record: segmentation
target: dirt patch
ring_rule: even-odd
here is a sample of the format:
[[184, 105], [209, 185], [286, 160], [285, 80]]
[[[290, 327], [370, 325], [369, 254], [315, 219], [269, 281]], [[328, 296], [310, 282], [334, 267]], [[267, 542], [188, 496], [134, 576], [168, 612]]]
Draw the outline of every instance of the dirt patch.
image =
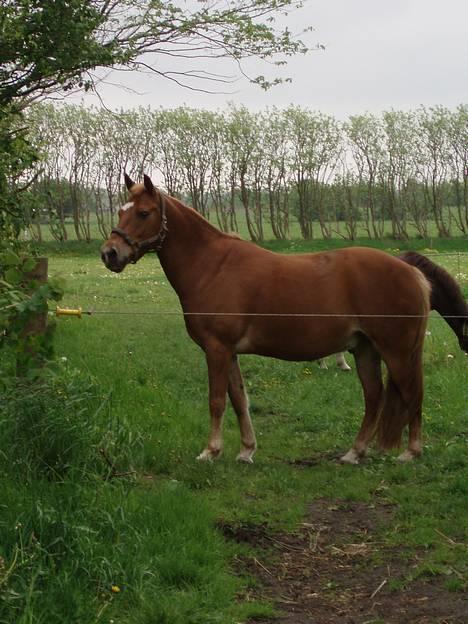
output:
[[266, 624], [329, 624], [336, 621], [342, 624], [369, 624], [378, 622], [388, 624], [461, 624], [468, 621], [468, 598], [466, 594], [450, 592], [443, 587], [439, 579], [417, 580], [405, 585], [404, 581], [419, 562], [417, 553], [393, 549], [377, 540], [379, 529], [391, 523], [395, 509], [389, 505], [372, 506], [361, 503], [320, 499], [314, 502], [309, 508], [306, 520], [295, 534], [273, 534], [263, 525], [245, 525], [234, 527], [224, 523], [220, 527], [226, 537], [256, 547], [256, 555], [238, 560], [241, 568], [258, 579], [258, 585], [249, 591], [248, 599], [267, 599], [275, 604], [279, 613], [278, 618], [266, 618], [254, 620]]
[[338, 463], [343, 453], [338, 452], [334, 451], [325, 451], [327, 452], [317, 453], [310, 457], [292, 460], [288, 460], [280, 459], [290, 465], [294, 466], [298, 468], [307, 468], [315, 466], [327, 461], [336, 462]]

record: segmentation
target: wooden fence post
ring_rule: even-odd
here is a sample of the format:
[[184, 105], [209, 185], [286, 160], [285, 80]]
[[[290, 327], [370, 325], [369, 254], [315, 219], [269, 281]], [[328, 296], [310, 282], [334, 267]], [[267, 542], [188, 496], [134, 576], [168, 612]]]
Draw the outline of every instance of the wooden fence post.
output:
[[[37, 314], [27, 322], [22, 331], [22, 335], [25, 340], [25, 351], [29, 357], [34, 358], [36, 354], [36, 350], [33, 344], [28, 341], [28, 337], [40, 336], [45, 333], [47, 326], [47, 311]], [[48, 258], [44, 257], [39, 257], [34, 268], [29, 272], [25, 276], [28, 281], [33, 280], [36, 282], [43, 283], [47, 282], [48, 276]], [[17, 376], [22, 376], [27, 370], [27, 366], [20, 359], [17, 363]]]
[[[47, 311], [38, 314], [28, 322], [24, 329], [24, 336], [41, 335], [45, 332], [47, 324]], [[26, 275], [27, 280], [33, 280], [42, 283], [47, 282], [48, 276], [48, 258], [44, 257], [41, 257], [37, 259], [36, 266], [28, 273]]]

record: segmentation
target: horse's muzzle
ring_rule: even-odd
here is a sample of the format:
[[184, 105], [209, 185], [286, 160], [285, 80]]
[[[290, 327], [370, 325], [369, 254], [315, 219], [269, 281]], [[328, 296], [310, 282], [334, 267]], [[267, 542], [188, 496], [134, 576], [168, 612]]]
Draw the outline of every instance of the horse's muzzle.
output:
[[119, 273], [124, 269], [127, 263], [126, 259], [121, 258], [118, 249], [113, 245], [105, 244], [101, 249], [101, 258], [106, 267], [110, 270], [114, 272]]

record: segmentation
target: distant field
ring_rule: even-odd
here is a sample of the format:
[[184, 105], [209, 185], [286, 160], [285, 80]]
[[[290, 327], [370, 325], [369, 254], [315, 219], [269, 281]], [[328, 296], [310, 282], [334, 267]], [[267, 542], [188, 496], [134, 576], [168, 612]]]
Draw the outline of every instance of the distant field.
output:
[[[347, 235], [345, 222], [338, 221], [331, 224], [334, 239], [346, 239]], [[244, 238], [249, 239], [249, 234], [244, 213], [240, 209], [237, 214], [237, 221], [240, 235]], [[291, 216], [290, 222], [289, 237], [290, 240], [296, 240], [301, 239], [301, 233], [299, 223], [295, 217]], [[436, 225], [434, 221], [428, 221], [428, 234], [427, 245], [432, 247], [438, 239]], [[98, 240], [102, 238], [98, 228], [96, 218], [92, 214], [90, 224], [91, 234], [91, 238]], [[268, 241], [274, 238], [273, 232], [268, 218], [264, 219], [264, 240]], [[76, 240], [76, 234], [74, 230], [72, 219], [66, 218], [66, 228], [70, 242]], [[53, 239], [49, 228], [45, 223], [41, 227], [42, 236], [44, 241], [49, 241]], [[413, 239], [419, 239], [419, 235], [415, 227], [409, 221], [407, 229], [409, 236]], [[368, 236], [366, 231], [364, 222], [358, 223], [357, 238], [365, 238]], [[318, 241], [323, 239], [319, 224], [315, 223], [314, 227], [313, 238]], [[391, 231], [391, 224], [389, 221], [384, 224], [384, 237], [390, 237]], [[452, 234], [455, 239], [461, 239], [461, 233], [452, 222]], [[210, 215], [211, 222], [218, 227], [215, 212]], [[451, 221], [447, 216], [447, 222]]]
[[[3, 479], [4, 494], [0, 505], [7, 505], [11, 528], [33, 511], [42, 536], [35, 535], [48, 553], [61, 552], [41, 559], [41, 574], [27, 576], [29, 563], [16, 571], [26, 579], [15, 621], [0, 610], [0, 622], [167, 624], [235, 624], [251, 618], [271, 617], [272, 603], [260, 597], [259, 581], [254, 579], [255, 560], [271, 573], [276, 562], [270, 553], [243, 540], [231, 541], [224, 536], [240, 527], [272, 536], [298, 531], [305, 519], [306, 507], [315, 501], [360, 502], [370, 507], [390, 505], [395, 512], [388, 527], [375, 527], [365, 566], [390, 565], [389, 552], [398, 552], [409, 563], [404, 575], [389, 577], [379, 593], [397, 601], [401, 591], [418, 583], [431, 583], [457, 601], [466, 587], [466, 549], [468, 462], [466, 453], [468, 412], [468, 357], [461, 352], [447, 324], [433, 313], [425, 348], [424, 457], [410, 465], [397, 465], [392, 455], [373, 452], [363, 466], [341, 466], [333, 458], [348, 448], [361, 420], [362, 400], [356, 373], [339, 373], [330, 359], [328, 371], [319, 369], [316, 363], [289, 363], [246, 355], [241, 359], [260, 447], [252, 466], [235, 463], [240, 440], [232, 409], [225, 418], [225, 455], [213, 465], [195, 462], [208, 434], [206, 369], [203, 354], [187, 336], [178, 301], [154, 256], [148, 256], [119, 275], [108, 272], [99, 260], [97, 244], [46, 244], [51, 276], [65, 278], [67, 288], [61, 305], [95, 312], [90, 317], [57, 319], [56, 351], [64, 369], [88, 380], [91, 394], [82, 410], [65, 415], [78, 429], [97, 428], [90, 446], [103, 473], [113, 467], [115, 478], [103, 479], [97, 469], [87, 479], [20, 483]], [[433, 241], [435, 260], [454, 274], [468, 296], [468, 251], [467, 240]], [[316, 578], [311, 590], [338, 604], [344, 589], [338, 579]], [[326, 247], [329, 243], [271, 242], [267, 247], [288, 252]], [[22, 540], [31, 541], [32, 525], [23, 520]], [[62, 536], [64, 547], [51, 545], [55, 534]], [[380, 246], [393, 250], [399, 245], [385, 240]], [[367, 588], [368, 596], [379, 586], [380, 578]], [[72, 612], [61, 604], [73, 600]], [[420, 250], [429, 247], [426, 241], [418, 241]], [[12, 563], [3, 552], [6, 569]]]

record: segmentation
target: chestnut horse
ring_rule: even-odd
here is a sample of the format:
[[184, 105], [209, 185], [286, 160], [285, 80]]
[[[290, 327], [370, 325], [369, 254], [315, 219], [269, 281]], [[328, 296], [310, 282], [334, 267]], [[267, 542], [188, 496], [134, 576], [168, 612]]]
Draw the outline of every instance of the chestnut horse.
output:
[[[119, 213], [119, 223], [103, 246], [100, 254], [107, 268], [119, 274], [129, 263], [136, 263], [147, 251], [156, 250], [165, 274], [179, 297], [189, 335], [205, 352], [208, 370], [211, 429], [208, 442], [198, 459], [210, 460], [220, 455], [223, 446], [222, 421], [228, 394], [238, 419], [241, 438], [240, 460], [250, 462], [256, 449], [256, 440], [237, 354], [255, 354], [289, 360], [308, 361], [346, 350], [353, 353], [364, 395], [365, 411], [361, 426], [352, 447], [342, 458], [343, 462], [358, 463], [375, 434], [382, 449], [399, 447], [405, 425], [409, 426], [408, 447], [398, 459], [408, 461], [421, 453], [421, 409], [423, 394], [422, 352], [429, 307], [430, 285], [419, 270], [383, 252], [368, 248], [350, 248], [320, 253], [285, 255], [270, 252], [251, 243], [222, 233], [191, 208], [156, 189], [148, 176], [144, 176], [144, 184], [136, 184], [126, 174], [125, 181], [130, 195], [127, 203]], [[388, 379], [384, 387], [381, 372], [382, 359], [388, 370]]]

